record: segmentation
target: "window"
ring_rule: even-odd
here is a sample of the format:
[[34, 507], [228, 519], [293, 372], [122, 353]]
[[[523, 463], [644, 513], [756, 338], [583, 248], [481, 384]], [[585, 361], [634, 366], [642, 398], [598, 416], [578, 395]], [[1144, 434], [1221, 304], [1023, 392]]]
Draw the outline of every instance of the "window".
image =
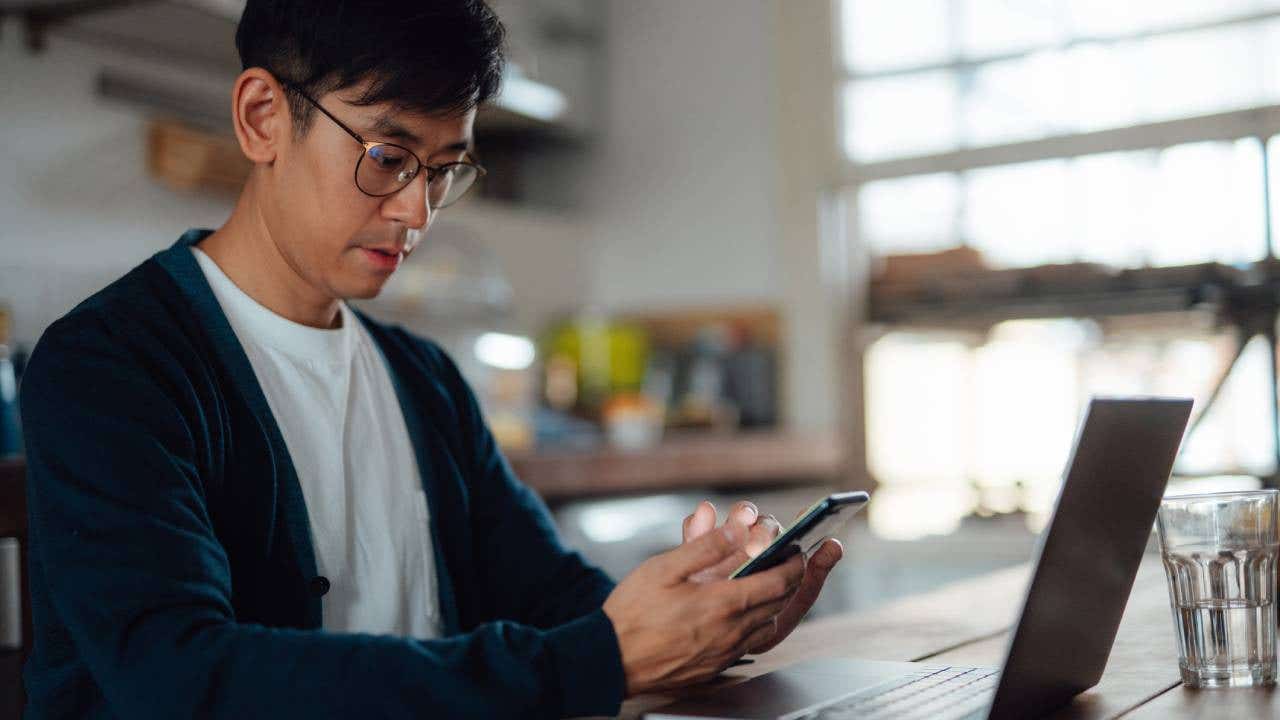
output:
[[[841, 0], [839, 7], [843, 75], [838, 92], [848, 202], [858, 243], [877, 255], [927, 253], [968, 245], [993, 269], [1025, 268], [1062, 263], [1093, 263], [1115, 270], [1217, 263], [1241, 267], [1267, 257], [1269, 233], [1279, 237], [1276, 172], [1280, 149], [1280, 0], [894, 0]], [[1190, 310], [1172, 315], [1086, 319], [1014, 320], [968, 330], [890, 326], [864, 357], [869, 470], [886, 491], [918, 494], [924, 487], [982, 511], [1029, 510], [1034, 523], [1052, 502], [1080, 411], [1092, 394], [1166, 394], [1195, 396], [1200, 408], [1236, 352], [1237, 336], [1209, 312]], [[1208, 417], [1184, 447], [1177, 470], [1192, 476], [1231, 472], [1268, 476], [1276, 471], [1272, 439], [1271, 361], [1264, 341], [1249, 343]], [[913, 527], [912, 533], [947, 531], [958, 515]]]
[[1280, 103], [1280, 1], [1094, 2], [1083, 0], [916, 0], [909, 1], [845, 0], [842, 4], [844, 66], [846, 70], [843, 103], [845, 151], [857, 163], [1145, 124]]
[[[1077, 261], [1101, 263], [1120, 268], [1216, 262], [1238, 264], [1262, 259], [1266, 252], [1262, 143], [1247, 137], [1241, 140], [1188, 143], [1163, 149], [1099, 154], [978, 168], [965, 172], [919, 175], [868, 182], [860, 187], [857, 200], [859, 237], [877, 254], [925, 252], [966, 244], [981, 250], [989, 266], [1010, 267]], [[1279, 159], [1274, 139], [1269, 152], [1272, 168]], [[1273, 217], [1280, 218], [1280, 206], [1273, 202]]]

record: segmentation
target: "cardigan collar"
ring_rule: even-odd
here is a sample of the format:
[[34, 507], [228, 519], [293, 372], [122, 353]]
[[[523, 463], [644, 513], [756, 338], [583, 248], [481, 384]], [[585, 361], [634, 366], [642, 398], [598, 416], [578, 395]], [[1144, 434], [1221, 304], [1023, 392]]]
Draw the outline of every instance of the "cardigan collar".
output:
[[[280, 481], [279, 498], [298, 567], [304, 579], [309, 580], [317, 575], [309, 518], [297, 473], [278, 425], [246, 354], [190, 248], [214, 232], [208, 229], [189, 229], [169, 248], [156, 254], [154, 258], [173, 278], [212, 341], [214, 351], [248, 404], [250, 410], [267, 434]], [[413, 431], [410, 437], [422, 476], [421, 480], [429, 502], [435, 499], [436, 489], [426, 479], [431, 457], [423, 444], [422, 422], [415, 408], [408, 404], [402, 379], [389, 361], [387, 367], [408, 426]], [[435, 548], [438, 600], [441, 604], [442, 634], [449, 635], [459, 631], [458, 614], [449, 572], [444, 565], [443, 541], [433, 522], [431, 528]], [[307, 626], [322, 628], [321, 597], [308, 593]], [[354, 314], [367, 326], [369, 320], [358, 311]], [[373, 334], [376, 345], [381, 334]]]

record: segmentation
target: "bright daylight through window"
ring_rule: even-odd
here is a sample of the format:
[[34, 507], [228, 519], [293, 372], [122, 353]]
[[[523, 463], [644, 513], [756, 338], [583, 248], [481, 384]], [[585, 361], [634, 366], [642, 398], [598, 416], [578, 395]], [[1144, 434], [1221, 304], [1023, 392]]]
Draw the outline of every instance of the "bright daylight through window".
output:
[[[890, 536], [911, 537], [953, 529], [961, 517], [951, 509], [929, 518], [928, 507], [988, 511], [1028, 510], [1034, 526], [1050, 505], [1082, 405], [1092, 393], [1193, 395], [1202, 407], [1243, 341], [1219, 309], [1153, 306], [1150, 268], [1161, 268], [1160, 289], [1175, 278], [1240, 273], [1268, 255], [1268, 224], [1280, 217], [1275, 181], [1280, 115], [1280, 0], [1201, 0], [843, 0], [839, 5], [842, 80], [836, 89], [851, 231], [886, 270], [885, 257], [967, 248], [963, 257], [986, 273], [982, 284], [953, 279], [916, 290], [982, 309], [986, 322], [878, 312], [873, 284], [873, 340], [865, 356], [868, 468], [886, 495], [871, 526]], [[1248, 342], [1210, 410], [1185, 447], [1175, 471], [1184, 476], [1273, 475], [1272, 363], [1263, 339]], [[1029, 310], [992, 311], [992, 284], [1007, 283], [1006, 299], [1041, 281], [1079, 289], [1091, 281], [1112, 289], [1128, 277], [1110, 303], [1132, 303], [1132, 313]]]

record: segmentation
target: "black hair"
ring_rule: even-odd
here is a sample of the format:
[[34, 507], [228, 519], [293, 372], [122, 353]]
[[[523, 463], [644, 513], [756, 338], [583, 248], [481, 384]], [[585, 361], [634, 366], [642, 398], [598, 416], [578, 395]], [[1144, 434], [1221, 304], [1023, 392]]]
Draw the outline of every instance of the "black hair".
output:
[[[314, 97], [369, 81], [366, 90], [354, 101], [358, 106], [389, 102], [399, 110], [435, 116], [459, 115], [494, 97], [499, 90], [504, 58], [505, 29], [495, 13], [481, 0], [363, 0], [354, 3], [341, 0], [247, 0], [234, 39], [244, 68], [261, 67]], [[297, 136], [305, 135], [314, 108], [292, 91], [288, 97]]]

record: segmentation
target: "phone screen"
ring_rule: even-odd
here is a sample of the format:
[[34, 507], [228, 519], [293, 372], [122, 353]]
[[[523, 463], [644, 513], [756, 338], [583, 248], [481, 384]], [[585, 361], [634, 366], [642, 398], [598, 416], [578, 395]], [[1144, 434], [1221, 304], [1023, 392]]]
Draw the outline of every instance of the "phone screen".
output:
[[850, 492], [835, 494], [819, 500], [807, 510], [789, 527], [782, 532], [764, 551], [738, 568], [730, 577], [743, 577], [777, 566], [798, 553], [810, 554], [826, 538], [836, 535], [843, 525], [869, 501], [869, 495], [865, 492]]

